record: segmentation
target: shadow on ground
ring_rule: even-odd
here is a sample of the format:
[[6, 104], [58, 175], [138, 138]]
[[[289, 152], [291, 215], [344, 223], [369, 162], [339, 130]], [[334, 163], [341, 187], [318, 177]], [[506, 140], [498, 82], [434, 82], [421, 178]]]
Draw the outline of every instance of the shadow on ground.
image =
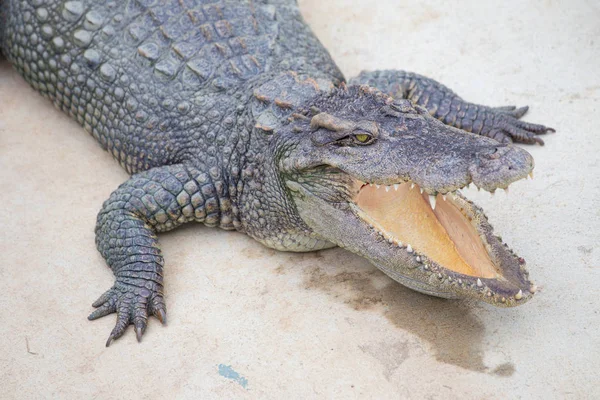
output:
[[[343, 303], [357, 311], [367, 310], [380, 313], [398, 328], [417, 336], [429, 344], [435, 357], [439, 361], [477, 372], [486, 372], [500, 376], [511, 376], [516, 369], [510, 362], [491, 368], [483, 363], [484, 353], [485, 326], [473, 313], [478, 306], [468, 301], [447, 300], [420, 294], [397, 283], [359, 257], [341, 249], [331, 249], [312, 253], [298, 254], [286, 254], [288, 260], [274, 271], [279, 274], [286, 274], [301, 269], [303, 276], [303, 285], [306, 290], [317, 290], [325, 293], [335, 300]], [[262, 253], [266, 256], [273, 254], [271, 249], [252, 249], [256, 256]]]

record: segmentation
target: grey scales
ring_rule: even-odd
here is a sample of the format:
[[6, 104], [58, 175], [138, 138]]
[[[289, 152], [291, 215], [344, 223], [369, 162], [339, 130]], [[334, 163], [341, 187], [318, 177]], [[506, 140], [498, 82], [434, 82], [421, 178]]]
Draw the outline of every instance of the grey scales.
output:
[[467, 102], [443, 85], [422, 75], [396, 70], [365, 72], [347, 81], [328, 53], [304, 21], [295, 0], [80, 0], [0, 0], [0, 50], [30, 85], [84, 127], [131, 176], [104, 202], [96, 223], [96, 245], [116, 277], [115, 284], [96, 301], [89, 320], [116, 313], [116, 324], [109, 336], [107, 346], [132, 324], [140, 341], [152, 314], [164, 323], [167, 316], [163, 288], [165, 264], [156, 235], [193, 221], [212, 227], [243, 232], [269, 247], [284, 251], [304, 252], [340, 246], [365, 258], [398, 282], [426, 294], [448, 298], [473, 298], [505, 308], [525, 303], [536, 291], [523, 261], [495, 234], [482, 209], [464, 197], [459, 190], [472, 184], [491, 193], [531, 174], [534, 164], [530, 154], [512, 143], [543, 144], [539, 136], [553, 129], [520, 120], [528, 107], [490, 107]]

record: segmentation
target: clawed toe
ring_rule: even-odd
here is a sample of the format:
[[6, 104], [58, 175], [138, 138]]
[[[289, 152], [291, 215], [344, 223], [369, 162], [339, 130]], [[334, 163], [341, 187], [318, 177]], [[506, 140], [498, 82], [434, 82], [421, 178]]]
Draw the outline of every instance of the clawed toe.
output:
[[153, 312], [153, 315], [158, 318], [160, 322], [164, 325], [166, 325], [167, 321], [167, 317], [166, 312], [164, 309], [158, 309]]
[[554, 128], [547, 127], [543, 125], [530, 123], [522, 121], [516, 121], [515, 125], [518, 127], [531, 132], [538, 134], [544, 134], [550, 132], [555, 132]]
[[495, 129], [491, 131], [490, 131], [488, 135], [488, 137], [489, 137], [496, 140], [501, 143], [508, 144], [512, 143], [513, 141], [511, 137], [500, 129]]
[[508, 106], [506, 106], [494, 107], [494, 110], [503, 112], [507, 112], [512, 111], [516, 109], [516, 106], [512, 105]]
[[103, 317], [112, 313], [116, 312], [116, 304], [114, 303], [104, 303], [103, 305], [99, 306], [99, 308], [94, 311], [88, 316], [88, 320], [94, 320]]
[[524, 106], [519, 108], [513, 105], [509, 105], [511, 106], [504, 106], [491, 108], [495, 111], [506, 115], [508, 115], [518, 119], [522, 117], [522, 116], [526, 114], [529, 108], [528, 106]]
[[516, 109], [510, 112], [509, 114], [515, 118], [518, 119], [525, 115], [529, 109], [529, 107], [528, 106], [524, 106]]
[[134, 324], [136, 335], [137, 341], [141, 343], [143, 332], [144, 334], [147, 325], [146, 320], [147, 319], [141, 318], [137, 318], [134, 320]]

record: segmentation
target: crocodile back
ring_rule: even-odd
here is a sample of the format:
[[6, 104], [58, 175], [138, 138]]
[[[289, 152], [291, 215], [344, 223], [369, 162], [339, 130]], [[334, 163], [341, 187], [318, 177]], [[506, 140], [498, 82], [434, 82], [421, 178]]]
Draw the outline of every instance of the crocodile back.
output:
[[31, 85], [81, 124], [131, 173], [157, 166], [195, 159], [212, 164], [225, 159], [239, 158], [247, 145], [249, 122], [245, 110], [252, 88], [280, 71], [290, 69], [337, 79], [343, 79], [328, 55], [303, 21], [295, 4], [290, 1], [140, 0], [118, 1], [3, 0], [2, 9], [5, 15], [2, 46], [8, 58]]

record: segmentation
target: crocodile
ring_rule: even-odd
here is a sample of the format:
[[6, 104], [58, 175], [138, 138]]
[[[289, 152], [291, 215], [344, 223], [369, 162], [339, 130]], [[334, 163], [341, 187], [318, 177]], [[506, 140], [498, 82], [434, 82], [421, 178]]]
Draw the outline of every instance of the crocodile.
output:
[[97, 248], [115, 275], [115, 284], [94, 303], [90, 321], [116, 312], [116, 323], [105, 346], [120, 338], [131, 324], [140, 342], [151, 315], [166, 324], [163, 258], [156, 235], [192, 221], [245, 233], [264, 245], [282, 251], [305, 252], [340, 246], [366, 259], [396, 281], [412, 289], [437, 297], [477, 299], [497, 306], [511, 307], [527, 302], [536, 291], [523, 260], [496, 236], [483, 210], [459, 192], [471, 184], [492, 193], [532, 174], [534, 163], [530, 154], [513, 143], [544, 144], [539, 136], [554, 129], [521, 120], [528, 107], [491, 107], [467, 102], [445, 86], [424, 76], [399, 70], [365, 71], [347, 81], [303, 18], [295, 0], [27, 0], [0, 0], [0, 51], [32, 87], [73, 118], [130, 174], [130, 178], [117, 188], [103, 204], [95, 228]]

